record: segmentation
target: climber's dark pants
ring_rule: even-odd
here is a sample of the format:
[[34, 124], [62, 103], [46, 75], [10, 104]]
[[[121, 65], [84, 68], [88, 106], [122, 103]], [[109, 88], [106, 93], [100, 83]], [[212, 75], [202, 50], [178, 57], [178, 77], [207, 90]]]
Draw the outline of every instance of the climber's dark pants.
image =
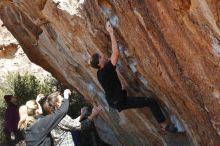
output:
[[165, 121], [165, 117], [160, 108], [158, 104], [153, 98], [139, 97], [134, 97], [128, 96], [124, 98], [113, 103], [112, 106], [114, 108], [118, 109], [119, 112], [126, 109], [135, 108], [149, 107], [152, 113], [158, 122], [159, 123], [163, 122]]

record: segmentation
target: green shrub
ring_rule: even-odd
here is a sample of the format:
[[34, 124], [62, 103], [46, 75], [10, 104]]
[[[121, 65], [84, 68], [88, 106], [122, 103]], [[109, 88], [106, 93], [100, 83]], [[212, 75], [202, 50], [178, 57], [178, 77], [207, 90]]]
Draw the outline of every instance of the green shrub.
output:
[[25, 104], [26, 101], [31, 99], [35, 99], [37, 95], [41, 93], [45, 94], [49, 94], [56, 90], [60, 88], [60, 84], [56, 79], [52, 77], [48, 77], [42, 80], [31, 74], [27, 73], [26, 73], [23, 75], [22, 75], [18, 73], [9, 73], [6, 77], [5, 76], [6, 80], [0, 88], [0, 89], [2, 92], [2, 97], [6, 94], [12, 94], [18, 97], [19, 105], [24, 104]]
[[27, 73], [24, 75], [17, 74], [14, 76], [14, 80], [12, 81], [13, 85], [13, 89], [14, 93], [19, 99], [19, 105], [24, 104], [27, 100], [34, 99], [36, 98], [38, 94], [42, 93], [47, 95], [48, 94], [52, 93], [53, 91], [57, 89], [57, 87], [59, 84], [57, 80], [53, 78], [45, 78], [44, 80], [40, 80], [35, 76]]

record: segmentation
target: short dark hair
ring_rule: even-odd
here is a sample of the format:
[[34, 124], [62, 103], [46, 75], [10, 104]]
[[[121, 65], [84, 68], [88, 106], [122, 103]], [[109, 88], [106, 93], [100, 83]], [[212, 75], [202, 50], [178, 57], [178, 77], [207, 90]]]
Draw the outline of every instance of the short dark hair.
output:
[[92, 55], [90, 62], [91, 67], [96, 68], [94, 69], [98, 69], [101, 67], [98, 66], [99, 62], [100, 55], [97, 53], [96, 53]]
[[13, 95], [5, 95], [4, 98], [7, 104], [11, 102], [11, 97], [12, 99]]

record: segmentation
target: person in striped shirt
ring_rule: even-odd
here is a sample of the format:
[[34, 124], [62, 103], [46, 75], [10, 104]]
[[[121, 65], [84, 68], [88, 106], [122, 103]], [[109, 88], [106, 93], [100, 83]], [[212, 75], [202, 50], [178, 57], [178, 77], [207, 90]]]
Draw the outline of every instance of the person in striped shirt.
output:
[[[92, 125], [93, 119], [102, 111], [102, 107], [100, 106], [94, 106], [91, 114], [87, 119], [80, 122], [83, 117], [84, 117], [84, 113], [82, 111], [81, 114], [78, 118], [74, 119], [73, 119], [68, 115], [65, 116], [55, 128], [51, 131], [51, 135], [53, 139], [54, 143], [54, 146], [74, 146], [74, 143], [71, 132], [73, 130], [82, 130]], [[44, 104], [44, 110], [49, 114], [53, 113], [54, 111], [55, 110], [60, 106], [61, 102], [59, 101], [63, 100], [59, 98], [62, 96], [58, 96], [60, 92], [56, 92], [48, 96]]]

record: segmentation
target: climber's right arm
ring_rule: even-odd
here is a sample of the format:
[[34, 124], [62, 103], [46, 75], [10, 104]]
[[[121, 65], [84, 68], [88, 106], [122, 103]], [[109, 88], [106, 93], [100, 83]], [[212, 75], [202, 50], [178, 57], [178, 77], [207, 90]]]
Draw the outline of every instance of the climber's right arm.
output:
[[109, 21], [106, 23], [106, 30], [109, 32], [112, 44], [112, 52], [111, 59], [111, 63], [115, 66], [118, 60], [120, 52], [119, 54], [119, 51], [116, 39], [114, 33], [114, 31]]

